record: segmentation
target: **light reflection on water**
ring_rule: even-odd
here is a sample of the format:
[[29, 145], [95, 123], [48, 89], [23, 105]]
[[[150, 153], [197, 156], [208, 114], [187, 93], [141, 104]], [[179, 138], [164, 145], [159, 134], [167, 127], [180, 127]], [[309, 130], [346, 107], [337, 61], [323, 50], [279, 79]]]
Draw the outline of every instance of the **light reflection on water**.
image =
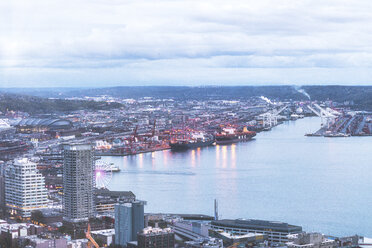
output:
[[141, 199], [148, 201], [146, 212], [197, 213], [213, 215], [213, 198], [219, 199], [219, 207], [221, 218], [254, 218], [285, 221], [294, 224], [302, 225], [306, 231], [317, 231], [337, 235], [352, 235], [356, 233], [372, 237], [372, 210], [372, 179], [372, 137], [331, 138], [305, 137], [305, 133], [316, 130], [321, 122], [316, 118], [309, 118], [292, 122], [288, 122], [275, 128], [271, 131], [259, 133], [254, 141], [230, 145], [220, 145], [191, 150], [183, 152], [162, 151], [125, 157], [103, 157], [106, 161], [113, 162], [120, 167], [121, 172], [115, 173], [109, 186], [113, 190], [131, 190]]

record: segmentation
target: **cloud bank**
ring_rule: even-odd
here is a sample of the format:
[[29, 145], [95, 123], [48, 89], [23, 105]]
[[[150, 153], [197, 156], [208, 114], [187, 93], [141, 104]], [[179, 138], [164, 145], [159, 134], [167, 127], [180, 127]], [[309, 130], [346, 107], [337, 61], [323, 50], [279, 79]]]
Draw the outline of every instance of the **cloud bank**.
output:
[[192, 85], [213, 84], [240, 85], [247, 84], [372, 84], [372, 6], [368, 0], [347, 1], [343, 0], [278, 0], [232, 0], [228, 1], [214, 0], [197, 1], [191, 0], [166, 1], [162, 0], [77, 0], [73, 1], [21, 0], [0, 2], [0, 86], [87, 86], [172, 84]]

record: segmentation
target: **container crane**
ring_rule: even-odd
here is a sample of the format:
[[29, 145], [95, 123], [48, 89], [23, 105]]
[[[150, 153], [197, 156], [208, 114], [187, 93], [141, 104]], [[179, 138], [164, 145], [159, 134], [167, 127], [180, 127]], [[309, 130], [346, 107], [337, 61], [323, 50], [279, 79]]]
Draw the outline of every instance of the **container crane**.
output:
[[264, 126], [272, 128], [270, 127], [272, 127], [277, 125], [278, 123], [279, 114], [285, 110], [288, 106], [289, 105], [286, 105], [278, 109], [274, 108], [274, 109], [270, 111], [260, 115], [262, 118]]
[[133, 144], [134, 143], [135, 143], [137, 135], [138, 127], [138, 125], [136, 125], [136, 126], [133, 133], [132, 137], [129, 139], [130, 145], [130, 153], [134, 153]]
[[330, 126], [334, 121], [337, 117], [338, 116], [342, 114], [330, 108], [326, 108], [326, 109], [323, 108], [317, 104], [313, 104], [315, 108], [314, 108], [310, 105], [308, 105], [308, 108], [321, 118], [321, 126], [324, 127], [329, 128]]

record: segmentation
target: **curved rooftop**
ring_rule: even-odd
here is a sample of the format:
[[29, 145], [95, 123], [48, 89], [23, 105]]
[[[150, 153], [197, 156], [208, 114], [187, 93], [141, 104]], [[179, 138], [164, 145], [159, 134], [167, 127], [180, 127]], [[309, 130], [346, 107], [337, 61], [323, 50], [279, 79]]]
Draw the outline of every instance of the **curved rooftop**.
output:
[[72, 122], [68, 120], [64, 119], [56, 118], [26, 118], [20, 120], [13, 124], [14, 126], [19, 127], [23, 126], [32, 127], [47, 127], [53, 129], [53, 128], [57, 129], [62, 128], [67, 128], [72, 127]]

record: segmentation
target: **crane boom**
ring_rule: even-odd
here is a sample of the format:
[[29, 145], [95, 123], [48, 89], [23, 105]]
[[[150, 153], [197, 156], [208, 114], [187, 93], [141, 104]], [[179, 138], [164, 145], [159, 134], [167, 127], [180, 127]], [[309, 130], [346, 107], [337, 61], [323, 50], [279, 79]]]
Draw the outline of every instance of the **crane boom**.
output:
[[96, 248], [100, 248], [98, 244], [93, 238], [91, 235], [91, 231], [90, 233], [91, 229], [90, 224], [88, 224], [87, 232], [84, 234], [86, 234], [86, 238], [89, 240], [88, 245], [89, 248], [93, 247], [92, 246], [92, 245]]

